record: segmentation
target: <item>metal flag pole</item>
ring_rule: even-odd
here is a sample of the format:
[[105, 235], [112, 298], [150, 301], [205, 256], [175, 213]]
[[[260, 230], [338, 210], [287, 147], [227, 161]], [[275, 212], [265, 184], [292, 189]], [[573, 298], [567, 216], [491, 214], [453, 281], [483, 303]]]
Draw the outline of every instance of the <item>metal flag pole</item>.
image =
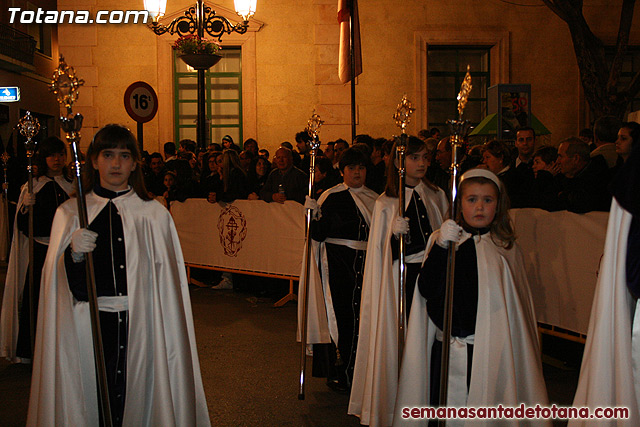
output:
[[[28, 272], [29, 308], [31, 354], [33, 360], [34, 349], [35, 345], [36, 317], [35, 303], [34, 262], [34, 235], [33, 206], [28, 206], [28, 241], [29, 261]], [[24, 117], [20, 119], [17, 126], [21, 135], [26, 138], [25, 144], [26, 148], [28, 180], [27, 182], [28, 188], [28, 193], [33, 193], [33, 169], [32, 160], [35, 150], [36, 143], [32, 140], [40, 132], [40, 125], [38, 119], [31, 115], [31, 111], [27, 111]]]
[[352, 144], [356, 136], [356, 108], [355, 99], [356, 95], [355, 90], [355, 76], [356, 72], [355, 55], [354, 42], [355, 44], [355, 21], [354, 0], [348, 0], [348, 1], [350, 32], [350, 84], [351, 118], [351, 137]]
[[[88, 217], [85, 196], [85, 190], [82, 184], [81, 175], [80, 130], [82, 126], [83, 117], [80, 113], [73, 114], [72, 107], [78, 96], [79, 86], [85, 83], [82, 79], [78, 79], [73, 68], [66, 64], [62, 55], [60, 55], [59, 66], [54, 72], [50, 90], [56, 95], [58, 102], [66, 108], [66, 115], [59, 118], [61, 126], [65, 132], [73, 157], [73, 163], [75, 172], [79, 222], [81, 228], [88, 228]], [[92, 253], [85, 253], [86, 265], [86, 277], [95, 362], [100, 404], [103, 426], [112, 427], [112, 419], [110, 406], [103, 344], [100, 325], [94, 267]]]
[[[469, 66], [467, 66], [467, 71], [458, 96], [458, 120], [448, 120], [451, 133], [450, 140], [452, 155], [452, 161], [450, 169], [451, 175], [451, 193], [450, 204], [451, 218], [455, 220], [457, 213], [456, 202], [460, 162], [463, 156], [462, 149], [464, 139], [469, 131], [470, 121], [461, 119], [472, 87]], [[439, 405], [442, 407], [447, 405], [449, 361], [453, 300], [456, 243], [449, 243], [446, 276], [445, 307], [443, 323], [442, 357], [441, 361]], [[439, 425], [446, 425], [446, 419], [439, 419]]]
[[[305, 394], [304, 389], [305, 385], [306, 371], [307, 319], [310, 268], [311, 246], [311, 236], [310, 232], [312, 217], [312, 212], [309, 208], [306, 213], [305, 234], [306, 238], [305, 243], [306, 262], [305, 266], [304, 295], [302, 299], [301, 351], [300, 366], [299, 388], [298, 399], [305, 400]], [[314, 112], [308, 122], [306, 130], [309, 135], [312, 139], [310, 143], [311, 152], [310, 157], [309, 176], [308, 193], [309, 197], [313, 197], [313, 187], [315, 175], [315, 163], [317, 151], [320, 145], [318, 134], [321, 126], [323, 122], [318, 115]]]
[[[401, 134], [396, 139], [396, 152], [398, 164], [398, 173], [399, 177], [398, 192], [399, 216], [404, 219], [405, 213], [405, 162], [407, 142], [408, 137], [406, 133], [406, 127], [410, 121], [410, 116], [415, 110], [405, 93], [393, 117], [397, 126], [401, 129]], [[399, 258], [398, 262], [399, 272], [399, 298], [398, 321], [398, 368], [400, 369], [404, 347], [406, 331], [406, 275], [405, 246], [406, 242], [404, 233], [399, 235]]]
[[[0, 161], [2, 161], [4, 174], [3, 190], [3, 194], [5, 202], [3, 209], [3, 214], [6, 226], [5, 231], [7, 242], [7, 248], [9, 248], [11, 244], [10, 233], [10, 226], [8, 206], [9, 205], [8, 192], [8, 162], [10, 157], [5, 146], [5, 150], [1, 156], [0, 154]], [[9, 254], [9, 250], [7, 250], [6, 258], [5, 261], [8, 261]]]

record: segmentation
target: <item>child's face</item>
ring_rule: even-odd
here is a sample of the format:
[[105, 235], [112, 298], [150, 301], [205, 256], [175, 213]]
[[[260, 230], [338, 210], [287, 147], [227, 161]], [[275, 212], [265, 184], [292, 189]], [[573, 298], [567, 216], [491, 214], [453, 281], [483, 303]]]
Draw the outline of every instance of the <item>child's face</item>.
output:
[[468, 225], [475, 228], [486, 228], [493, 222], [496, 212], [498, 200], [498, 195], [495, 185], [487, 183], [483, 184], [479, 183], [471, 183], [466, 185], [463, 189], [461, 201], [463, 218]]
[[406, 184], [413, 186], [418, 185], [421, 179], [425, 176], [428, 165], [428, 158], [426, 147], [418, 152], [411, 154], [406, 156], [405, 162], [406, 174]]
[[46, 157], [46, 162], [49, 174], [53, 176], [61, 174], [64, 167], [66, 163], [66, 152], [62, 152], [58, 153], [53, 153]]
[[360, 188], [365, 184], [367, 171], [366, 166], [362, 165], [349, 165], [344, 168], [342, 174], [344, 182], [347, 186], [353, 188]]
[[100, 185], [104, 188], [113, 191], [121, 191], [128, 188], [128, 182], [130, 174], [136, 169], [136, 163], [129, 149], [112, 148], [102, 150], [93, 161], [93, 168], [99, 172], [100, 180]]

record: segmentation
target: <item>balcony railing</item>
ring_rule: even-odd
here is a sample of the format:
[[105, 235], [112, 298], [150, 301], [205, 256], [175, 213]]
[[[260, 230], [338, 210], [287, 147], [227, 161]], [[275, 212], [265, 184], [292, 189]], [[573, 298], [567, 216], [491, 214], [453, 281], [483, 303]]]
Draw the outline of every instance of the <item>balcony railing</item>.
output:
[[34, 60], [34, 54], [37, 42], [33, 37], [10, 26], [4, 24], [0, 24], [0, 54], [33, 66]]

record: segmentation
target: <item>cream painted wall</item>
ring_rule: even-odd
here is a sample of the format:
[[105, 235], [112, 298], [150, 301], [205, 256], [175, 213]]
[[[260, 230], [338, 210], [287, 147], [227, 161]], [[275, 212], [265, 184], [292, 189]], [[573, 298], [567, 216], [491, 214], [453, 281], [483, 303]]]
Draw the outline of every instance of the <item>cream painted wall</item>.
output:
[[[498, 0], [402, 0], [361, 0], [359, 4], [364, 70], [358, 81], [357, 90], [358, 132], [387, 137], [397, 133], [392, 116], [403, 92], [415, 103], [426, 95], [418, 90], [422, 76], [416, 39], [418, 33], [437, 30], [440, 39], [455, 38], [462, 30], [472, 34], [489, 30], [507, 36], [501, 83], [530, 83], [532, 87], [532, 111], [553, 133], [553, 142], [577, 133], [587, 122], [574, 53], [567, 26], [538, 0], [519, 0], [524, 6], [517, 6]], [[256, 18], [265, 25], [255, 34], [255, 75], [243, 70], [244, 96], [255, 96], [254, 125], [245, 123], [244, 137], [255, 136], [260, 145], [273, 151], [284, 140], [292, 141], [296, 132], [303, 129], [313, 110], [317, 111], [326, 122], [321, 131], [321, 140], [327, 141], [341, 137], [350, 139], [349, 87], [339, 83], [337, 76], [338, 30], [336, 15], [337, 0], [259, 0]], [[147, 81], [162, 96], [157, 117], [145, 125], [145, 149], [156, 152], [173, 134], [171, 92], [170, 36], [158, 37], [142, 25], [60, 25], [60, 50], [86, 81], [78, 108], [86, 117], [83, 146], [99, 126], [112, 122], [124, 123], [135, 130], [135, 124], [124, 111], [122, 98], [126, 87], [137, 80]], [[616, 39], [618, 8], [603, 0], [587, 1], [585, 7], [586, 18], [599, 36], [610, 42]], [[142, 8], [143, 1], [59, 0], [58, 9], [72, 8], [103, 9]], [[174, 13], [194, 2], [168, 0], [168, 13]], [[409, 131], [414, 132], [425, 125], [417, 111]], [[220, 0], [218, 5], [233, 10], [233, 0]], [[636, 30], [632, 37], [640, 43], [640, 35]]]

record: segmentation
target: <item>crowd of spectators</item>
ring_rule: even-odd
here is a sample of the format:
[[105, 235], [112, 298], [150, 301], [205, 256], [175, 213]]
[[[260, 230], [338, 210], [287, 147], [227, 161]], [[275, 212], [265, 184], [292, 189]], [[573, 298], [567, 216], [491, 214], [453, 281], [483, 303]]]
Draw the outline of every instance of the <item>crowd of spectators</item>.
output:
[[[496, 140], [465, 147], [461, 161], [461, 173], [473, 167], [485, 167], [498, 175], [503, 182], [513, 208], [535, 207], [550, 211], [567, 210], [579, 213], [608, 210], [611, 199], [607, 186], [640, 139], [640, 125], [634, 122], [621, 123], [617, 118], [607, 116], [596, 120], [593, 129], [583, 129], [578, 136], [565, 139], [555, 146], [538, 144], [534, 129], [527, 127], [520, 128], [513, 143]], [[187, 139], [179, 142], [177, 150], [174, 142], [164, 144], [164, 156], [158, 152], [145, 156], [145, 175], [147, 190], [155, 197], [163, 198], [168, 202], [190, 198], [205, 198], [211, 203], [232, 201], [238, 199], [259, 200], [281, 203], [290, 200], [303, 204], [308, 191], [311, 155], [310, 138], [305, 131], [295, 134], [295, 148], [289, 141], [282, 142], [271, 159], [268, 149], [260, 149], [255, 139], [246, 139], [241, 149], [228, 134], [218, 143], [211, 144], [207, 150], [197, 150], [195, 142]], [[359, 134], [351, 145], [363, 151], [368, 159], [366, 185], [378, 193], [383, 193], [393, 141]], [[440, 139], [440, 130], [434, 129], [419, 131], [419, 137], [425, 141], [429, 150], [430, 162], [426, 177], [446, 192], [450, 192], [450, 169], [452, 154], [448, 136]], [[345, 139], [338, 139], [321, 145], [315, 160], [314, 197], [342, 181], [338, 166], [341, 155], [350, 145]]]

